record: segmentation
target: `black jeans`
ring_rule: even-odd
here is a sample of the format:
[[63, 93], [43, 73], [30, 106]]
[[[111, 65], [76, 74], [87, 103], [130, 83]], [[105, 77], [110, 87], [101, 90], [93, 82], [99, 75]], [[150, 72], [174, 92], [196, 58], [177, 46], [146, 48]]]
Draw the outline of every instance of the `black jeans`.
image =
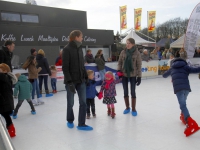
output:
[[90, 105], [91, 107], [92, 113], [94, 116], [95, 112], [95, 100], [93, 99], [86, 99], [87, 107], [87, 114], [90, 114]]
[[41, 92], [42, 88], [43, 81], [44, 79], [44, 83], [45, 91], [49, 90], [48, 89], [48, 75], [40, 75], [42, 76], [38, 76], [39, 80], [39, 88]]
[[136, 77], [132, 77], [128, 78], [129, 77], [124, 77], [123, 76], [122, 81], [124, 92], [124, 97], [128, 97], [129, 96], [128, 83], [130, 79], [130, 83], [131, 95], [132, 98], [136, 98], [136, 91], [135, 93], [136, 85]]
[[[24, 101], [25, 100], [18, 100], [18, 102], [14, 111], [13, 116], [16, 116], [18, 112], [19, 109]], [[30, 106], [32, 111], [35, 111], [35, 109], [31, 100], [27, 99], [27, 103], [28, 102]]]
[[[76, 90], [78, 94], [79, 100], [79, 111], [78, 122], [78, 126], [82, 126], [85, 125], [86, 115], [86, 84], [84, 83], [77, 83], [79, 84], [74, 84]], [[74, 93], [71, 92], [68, 85], [65, 86], [67, 93], [67, 116], [66, 118], [68, 122], [72, 123], [74, 120], [73, 106], [74, 104]]]
[[6, 127], [8, 127], [12, 124], [12, 120], [10, 116], [11, 113], [12, 115], [12, 111], [7, 112], [1, 113], [1, 114], [4, 118], [6, 122]]

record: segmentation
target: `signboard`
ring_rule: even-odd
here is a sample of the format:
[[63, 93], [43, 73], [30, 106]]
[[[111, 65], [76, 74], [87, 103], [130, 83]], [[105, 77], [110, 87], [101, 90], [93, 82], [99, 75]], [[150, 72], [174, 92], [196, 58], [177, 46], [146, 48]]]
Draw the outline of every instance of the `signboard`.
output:
[[142, 68], [141, 69], [142, 73], [142, 77], [154, 76], [158, 75], [158, 61], [153, 61], [145, 62], [147, 61], [142, 61]]

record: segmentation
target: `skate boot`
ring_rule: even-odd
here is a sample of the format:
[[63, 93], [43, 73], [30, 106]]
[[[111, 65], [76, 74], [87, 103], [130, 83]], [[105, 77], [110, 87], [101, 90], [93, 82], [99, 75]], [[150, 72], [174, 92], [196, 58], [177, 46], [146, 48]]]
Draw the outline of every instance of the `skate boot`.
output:
[[54, 95], [51, 93], [49, 93], [49, 90], [44, 91], [46, 92], [46, 97], [52, 97]]
[[129, 99], [129, 97], [124, 97], [124, 101], [125, 101], [126, 108], [123, 113], [123, 114], [127, 114], [130, 113]]
[[44, 101], [39, 98], [37, 99], [38, 105], [44, 104]]
[[182, 122], [182, 123], [186, 125], [186, 122], [185, 122], [183, 113], [180, 114], [180, 119]]
[[187, 120], [186, 128], [184, 132], [184, 133], [186, 136], [187, 137], [193, 134], [199, 130], [200, 128], [196, 122], [197, 121], [195, 121], [190, 117], [188, 117]]
[[96, 114], [92, 114], [94, 118], [96, 118]]
[[111, 116], [113, 120], [114, 119], [116, 114], [115, 113], [115, 108], [112, 108]]
[[36, 106], [40, 104], [34, 99], [33, 98], [32, 102], [34, 106]]
[[11, 124], [11, 125], [7, 127], [8, 132], [11, 138], [16, 136], [15, 132], [15, 128], [13, 124]]
[[107, 115], [110, 116], [111, 114], [111, 108], [108, 108]]

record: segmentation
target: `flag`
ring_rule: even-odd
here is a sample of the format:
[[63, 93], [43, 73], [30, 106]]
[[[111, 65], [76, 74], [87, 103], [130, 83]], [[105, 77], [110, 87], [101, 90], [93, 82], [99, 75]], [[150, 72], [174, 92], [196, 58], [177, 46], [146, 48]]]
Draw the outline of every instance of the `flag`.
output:
[[139, 9], [134, 9], [134, 27], [135, 31], [137, 31], [141, 30], [141, 18], [142, 12], [142, 8], [137, 8]]
[[148, 32], [151, 32], [155, 30], [155, 26], [156, 16], [156, 11], [148, 11], [147, 16], [148, 20], [147, 18], [148, 24]]
[[126, 29], [127, 29], [127, 15], [126, 17], [127, 6], [121, 6], [120, 9], [120, 28], [121, 30]]

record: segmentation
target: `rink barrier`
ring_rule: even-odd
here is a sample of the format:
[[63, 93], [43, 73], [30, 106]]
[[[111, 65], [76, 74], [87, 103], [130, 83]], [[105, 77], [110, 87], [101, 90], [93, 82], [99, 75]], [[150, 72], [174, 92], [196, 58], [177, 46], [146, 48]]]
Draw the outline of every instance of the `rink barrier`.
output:
[[[142, 65], [141, 69], [142, 73], [142, 79], [153, 79], [162, 77], [162, 75], [165, 71], [169, 69], [168, 63], [169, 65], [169, 61], [168, 59], [166, 60], [159, 60], [161, 61], [156, 60], [152, 60], [148, 62], [142, 61]], [[64, 75], [62, 70], [62, 66], [57, 66], [58, 73], [57, 74], [57, 91], [65, 91], [65, 85], [63, 84], [64, 80]], [[89, 69], [94, 71], [95, 79], [97, 85], [101, 85], [101, 80], [97, 67], [98, 66], [94, 63], [90, 63], [92, 64], [86, 64], [85, 67], [87, 71]], [[111, 71], [115, 75], [117, 71], [118, 62], [106, 62], [105, 67], [106, 71]], [[192, 58], [190, 60], [193, 66], [199, 66], [200, 64], [200, 59], [198, 58]], [[16, 73], [21, 73], [26, 75], [27, 77], [28, 75], [28, 74], [27, 70], [18, 69], [14, 69], [13, 72]], [[48, 82], [49, 90], [51, 86], [50, 77]], [[117, 76], [114, 77], [118, 78]]]
[[3, 123], [2, 118], [0, 115], [0, 135], [2, 138], [4, 145], [5, 149], [8, 150], [15, 150], [15, 149], [12, 143], [9, 135], [6, 128]]

